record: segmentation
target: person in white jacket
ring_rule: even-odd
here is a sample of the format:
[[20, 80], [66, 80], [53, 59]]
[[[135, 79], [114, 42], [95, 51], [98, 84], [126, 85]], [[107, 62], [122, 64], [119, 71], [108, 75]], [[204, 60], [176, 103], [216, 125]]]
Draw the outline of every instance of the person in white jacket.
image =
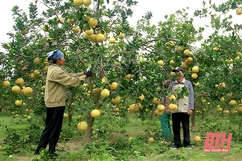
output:
[[191, 149], [190, 141], [190, 137], [189, 120], [190, 116], [193, 112], [194, 108], [194, 93], [192, 83], [188, 80], [186, 80], [184, 76], [185, 74], [183, 69], [181, 68], [177, 68], [172, 71], [176, 73], [176, 76], [177, 74], [176, 80], [171, 82], [170, 87], [172, 91], [172, 93], [176, 96], [181, 95], [179, 93], [183, 88], [187, 88], [186, 90], [188, 94], [189, 95], [185, 95], [178, 97], [177, 97], [176, 101], [177, 109], [172, 111], [172, 127], [174, 138], [174, 145], [170, 148], [172, 149], [176, 149], [182, 147], [180, 133], [180, 124], [182, 124], [183, 134], [183, 146], [188, 149]]

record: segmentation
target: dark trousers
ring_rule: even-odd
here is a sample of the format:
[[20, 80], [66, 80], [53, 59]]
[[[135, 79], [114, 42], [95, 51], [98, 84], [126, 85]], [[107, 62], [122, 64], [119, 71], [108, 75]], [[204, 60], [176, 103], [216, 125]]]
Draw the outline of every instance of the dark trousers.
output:
[[46, 108], [47, 110], [46, 116], [45, 127], [41, 135], [39, 143], [36, 149], [34, 154], [39, 154], [40, 149], [45, 149], [49, 143], [49, 153], [52, 154], [54, 153], [55, 149], [56, 146], [59, 139], [60, 134], [63, 122], [63, 116], [65, 108], [63, 105], [62, 107]]
[[190, 146], [190, 139], [189, 122], [189, 117], [191, 116], [186, 113], [172, 113], [172, 126], [174, 138], [174, 144], [176, 147], [180, 147], [182, 146], [181, 142], [180, 131], [181, 127], [180, 129], [180, 123], [182, 124], [183, 132], [183, 144], [186, 148], [186, 146]]

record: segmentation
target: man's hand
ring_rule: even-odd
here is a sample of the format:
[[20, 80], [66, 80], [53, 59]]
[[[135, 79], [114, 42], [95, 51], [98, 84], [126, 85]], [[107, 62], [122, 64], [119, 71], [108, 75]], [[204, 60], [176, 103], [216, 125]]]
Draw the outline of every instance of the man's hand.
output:
[[193, 110], [190, 109], [188, 112], [188, 116], [189, 115], [193, 114]]

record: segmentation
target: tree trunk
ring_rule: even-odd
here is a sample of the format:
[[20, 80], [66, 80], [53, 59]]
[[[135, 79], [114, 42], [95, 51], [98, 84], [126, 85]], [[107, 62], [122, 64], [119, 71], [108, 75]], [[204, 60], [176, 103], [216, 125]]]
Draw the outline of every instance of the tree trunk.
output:
[[85, 131], [85, 132], [83, 140], [85, 142], [91, 142], [92, 141], [91, 137], [93, 132], [92, 126], [93, 128], [94, 118], [89, 114], [87, 114], [86, 118], [88, 126], [86, 130]]
[[69, 123], [73, 121], [73, 118], [71, 113], [68, 117], [69, 121]]
[[[93, 128], [92, 128], [94, 123], [94, 119], [90, 114], [90, 112], [89, 112], [86, 117], [86, 121], [88, 125], [87, 130], [86, 128], [83, 140], [85, 142], [90, 142], [93, 140], [91, 139], [93, 132]], [[96, 90], [94, 101], [94, 103], [98, 108], [99, 109], [102, 105], [103, 104], [99, 104], [101, 90], [99, 91], [98, 89], [98, 93]], [[106, 99], [108, 98], [104, 98], [103, 103]]]

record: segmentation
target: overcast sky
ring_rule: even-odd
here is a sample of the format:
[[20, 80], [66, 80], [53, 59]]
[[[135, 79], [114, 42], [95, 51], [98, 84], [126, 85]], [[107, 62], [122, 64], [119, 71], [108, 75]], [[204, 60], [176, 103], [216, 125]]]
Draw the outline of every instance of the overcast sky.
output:
[[[141, 16], [145, 14], [147, 11], [151, 11], [153, 13], [153, 17], [151, 21], [152, 23], [156, 23], [161, 20], [164, 20], [164, 15], [169, 14], [167, 15], [174, 13], [179, 9], [187, 7], [189, 7], [189, 12], [192, 14], [195, 9], [201, 9], [202, 7], [202, 0], [169, 0], [164, 2], [166, 3], [163, 3], [159, 0], [138, 0], [138, 5], [134, 7], [133, 8], [134, 12], [132, 20], [131, 18], [132, 24], [142, 17]], [[30, 2], [34, 2], [34, 0], [24, 0], [12, 1], [6, 0], [8, 1], [1, 1], [0, 10], [1, 12], [0, 17], [2, 24], [1, 22], [0, 38], [0, 42], [6, 42], [8, 41], [8, 37], [6, 33], [12, 30], [13, 21], [12, 18], [12, 12], [11, 10], [14, 5], [18, 5], [21, 9], [28, 10], [28, 7]], [[196, 19], [195, 22], [195, 26], [203, 26], [206, 24], [208, 24], [208, 20], [204, 19], [202, 20]], [[218, 3], [217, 1], [220, 3], [228, 0], [213, 0], [214, 2]], [[44, 5], [39, 5], [40, 9], [44, 10]], [[207, 36], [210, 34], [209, 31], [204, 35]], [[111, 3], [112, 0], [110, 0]], [[204, 0], [207, 1], [209, 0]]]

